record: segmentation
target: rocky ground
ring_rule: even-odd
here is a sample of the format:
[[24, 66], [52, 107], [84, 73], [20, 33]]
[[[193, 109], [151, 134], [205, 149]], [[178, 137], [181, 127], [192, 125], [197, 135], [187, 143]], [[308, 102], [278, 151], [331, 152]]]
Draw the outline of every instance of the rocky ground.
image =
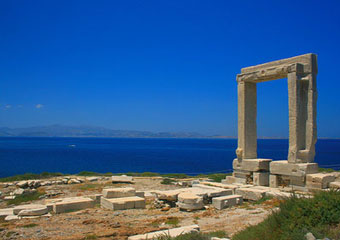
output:
[[[154, 207], [154, 199], [147, 191], [156, 190], [167, 190], [179, 188], [182, 186], [174, 185], [165, 185], [161, 184], [162, 178], [135, 178], [135, 184], [112, 184], [109, 178], [102, 178], [98, 181], [89, 182], [85, 179], [77, 179], [81, 181], [71, 184], [56, 184], [40, 186], [37, 191], [43, 193], [54, 193], [41, 196], [44, 198], [55, 198], [77, 196], [86, 196], [100, 193], [104, 187], [112, 186], [116, 187], [131, 186], [138, 190], [146, 191], [146, 197], [147, 201], [146, 209], [135, 209], [115, 211], [100, 208], [99, 203], [95, 208], [91, 208], [74, 212], [55, 214], [45, 217], [31, 218], [9, 221], [5, 221], [4, 218], [0, 218], [0, 239], [123, 239], [127, 239], [128, 236], [145, 233], [153, 231], [194, 224], [198, 224], [203, 232], [224, 231], [230, 236], [250, 225], [256, 224], [260, 222], [270, 213], [273, 208], [277, 204], [277, 200], [269, 200], [261, 204], [245, 203], [241, 206], [229, 208], [222, 210], [216, 210], [210, 205], [204, 210], [189, 212], [184, 212], [175, 207], [169, 209], [158, 209]], [[19, 187], [13, 186], [2, 185], [0, 188], [3, 196], [8, 195]], [[8, 201], [3, 200], [0, 204], [0, 208], [8, 208]], [[38, 203], [43, 203], [44, 199], [40, 199], [31, 202]]]

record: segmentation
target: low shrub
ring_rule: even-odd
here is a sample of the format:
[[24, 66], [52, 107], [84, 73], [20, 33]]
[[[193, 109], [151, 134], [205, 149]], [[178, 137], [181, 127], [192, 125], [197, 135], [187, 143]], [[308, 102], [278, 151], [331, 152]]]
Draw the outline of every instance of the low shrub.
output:
[[195, 232], [191, 233], [183, 234], [179, 236], [172, 238], [170, 236], [166, 235], [162, 236], [157, 238], [157, 240], [210, 240], [212, 236], [213, 237], [217, 237], [222, 238], [227, 237], [227, 234], [223, 231], [214, 231], [216, 232], [204, 233]]
[[168, 185], [170, 185], [174, 183], [175, 181], [175, 180], [168, 178], [164, 178], [161, 182], [161, 184]]
[[33, 223], [29, 223], [31, 224], [27, 224], [20, 227], [24, 228], [32, 228], [38, 226], [38, 224]]
[[10, 176], [11, 177], [0, 178], [0, 182], [5, 182], [20, 181], [25, 180], [40, 179], [44, 179], [58, 176], [62, 176], [65, 175], [61, 173], [57, 173], [43, 172], [39, 174], [29, 173], [27, 173], [18, 175]]
[[178, 226], [179, 222], [179, 218], [175, 217], [169, 217], [165, 223], [166, 224], [176, 226]]
[[311, 231], [316, 238], [322, 238], [327, 237], [336, 239], [340, 231], [338, 226], [340, 222], [340, 191], [331, 191], [327, 192], [321, 191], [316, 193], [313, 198], [298, 198], [294, 196], [281, 203], [279, 207], [280, 210], [274, 212], [265, 220], [259, 224], [248, 228], [240, 232], [233, 237], [233, 240], [244, 240], [248, 239], [259, 240], [270, 240], [274, 239], [279, 240], [293, 240], [304, 239], [304, 235]]
[[230, 173], [217, 173], [215, 174], [203, 174], [197, 175], [197, 177], [206, 178], [208, 178], [214, 181], [215, 182], [221, 182], [224, 178], [225, 180], [226, 176], [230, 176], [232, 174]]

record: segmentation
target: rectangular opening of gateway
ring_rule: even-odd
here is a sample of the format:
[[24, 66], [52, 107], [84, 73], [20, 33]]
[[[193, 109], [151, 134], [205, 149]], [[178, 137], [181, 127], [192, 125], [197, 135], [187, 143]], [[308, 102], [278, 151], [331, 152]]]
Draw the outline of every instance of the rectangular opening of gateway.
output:
[[288, 150], [289, 146], [288, 142], [289, 132], [288, 99], [288, 93], [287, 78], [263, 82], [257, 84], [257, 134], [258, 138], [257, 143], [258, 147], [257, 148], [259, 158], [269, 158], [275, 160], [286, 160], [288, 155]]

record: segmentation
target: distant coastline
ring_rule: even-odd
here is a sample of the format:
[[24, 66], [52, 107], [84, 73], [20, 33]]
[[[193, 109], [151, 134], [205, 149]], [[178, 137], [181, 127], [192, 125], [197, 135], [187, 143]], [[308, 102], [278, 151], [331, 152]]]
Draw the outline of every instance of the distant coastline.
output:
[[[22, 128], [16, 128], [0, 127], [0, 137], [44, 137], [83, 138], [192, 138], [197, 139], [201, 138], [205, 139], [209, 138], [216, 139], [237, 139], [237, 136], [211, 135], [206, 135], [194, 132], [154, 132], [148, 131], [126, 130], [114, 130], [106, 128], [101, 127], [89, 126], [80, 126], [50, 125], [48, 126], [41, 126]], [[261, 136], [257, 139], [289, 139], [286, 137], [273, 137]], [[319, 139], [340, 139], [340, 138], [335, 138], [319, 137]]]

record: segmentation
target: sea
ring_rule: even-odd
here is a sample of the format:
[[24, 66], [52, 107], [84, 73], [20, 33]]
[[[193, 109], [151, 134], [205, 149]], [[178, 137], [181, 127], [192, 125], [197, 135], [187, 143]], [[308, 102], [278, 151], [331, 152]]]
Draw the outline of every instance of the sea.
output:
[[[235, 157], [235, 150], [237, 146], [237, 139], [215, 139], [207, 138], [203, 139], [163, 138], [84, 138], [10, 137], [0, 137], [0, 177], [4, 177], [26, 173], [59, 172], [67, 174], [72, 174], [84, 171], [90, 171], [102, 173], [152, 172], [163, 173], [185, 173], [189, 175], [232, 172], [232, 161]], [[316, 145], [316, 154], [315, 161], [322, 167], [327, 167], [340, 170], [340, 139], [319, 139]], [[258, 139], [258, 157], [276, 160], [286, 160], [288, 153], [288, 139]]]

